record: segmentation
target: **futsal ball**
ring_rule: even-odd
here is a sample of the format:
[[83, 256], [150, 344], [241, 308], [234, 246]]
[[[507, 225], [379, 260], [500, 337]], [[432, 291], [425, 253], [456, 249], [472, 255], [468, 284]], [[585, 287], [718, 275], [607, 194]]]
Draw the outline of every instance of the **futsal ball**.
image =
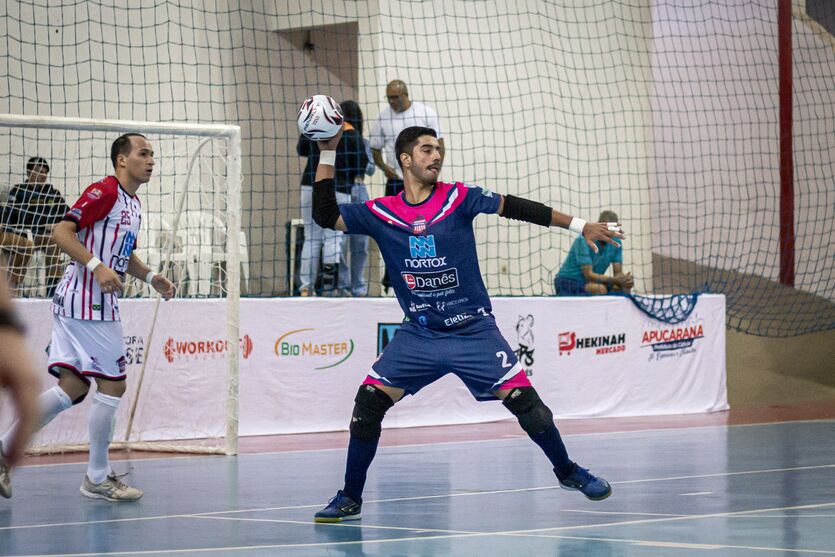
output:
[[314, 95], [303, 102], [299, 110], [297, 120], [299, 130], [302, 135], [313, 141], [327, 140], [335, 136], [343, 124], [343, 115], [337, 102], [332, 98], [326, 95]]

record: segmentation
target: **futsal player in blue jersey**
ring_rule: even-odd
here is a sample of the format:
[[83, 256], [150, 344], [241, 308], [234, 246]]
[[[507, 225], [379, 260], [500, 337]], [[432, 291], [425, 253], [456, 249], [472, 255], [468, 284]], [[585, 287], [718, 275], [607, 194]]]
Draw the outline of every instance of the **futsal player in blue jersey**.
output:
[[477, 400], [499, 400], [518, 420], [522, 428], [552, 462], [560, 487], [581, 492], [591, 500], [603, 500], [611, 494], [610, 484], [570, 460], [551, 413], [530, 383], [521, 364], [498, 329], [478, 264], [472, 221], [481, 212], [545, 226], [557, 226], [581, 233], [595, 252], [595, 241], [610, 243], [625, 236], [616, 228], [603, 223], [587, 223], [535, 202], [508, 195], [500, 195], [470, 184], [438, 182], [443, 152], [433, 128], [407, 127], [398, 136], [394, 150], [404, 175], [405, 190], [400, 194], [354, 204], [337, 204], [333, 183], [335, 152], [341, 133], [329, 140], [318, 142], [321, 151], [313, 192], [313, 217], [320, 226], [354, 234], [367, 234], [376, 240], [391, 276], [396, 297], [406, 316], [401, 328], [386, 347], [358, 391], [352, 416], [344, 486], [325, 508], [315, 514], [315, 522], [339, 522], [361, 518], [362, 494], [371, 462], [375, 456], [385, 413], [406, 394], [415, 395], [420, 389], [451, 372], [460, 378]]

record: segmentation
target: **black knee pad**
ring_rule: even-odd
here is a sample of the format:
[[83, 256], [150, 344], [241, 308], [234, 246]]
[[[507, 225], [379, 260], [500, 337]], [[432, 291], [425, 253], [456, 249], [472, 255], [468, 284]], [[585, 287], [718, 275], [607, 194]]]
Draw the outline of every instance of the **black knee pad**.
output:
[[378, 439], [381, 433], [381, 424], [385, 414], [394, 404], [391, 398], [381, 390], [371, 385], [366, 384], [360, 387], [356, 396], [350, 427], [350, 433], [360, 439], [370, 441]]
[[533, 387], [522, 387], [512, 389], [508, 395], [502, 402], [509, 411], [516, 416], [523, 430], [529, 434], [537, 434], [542, 432], [553, 425], [553, 415], [549, 408], [543, 403]]

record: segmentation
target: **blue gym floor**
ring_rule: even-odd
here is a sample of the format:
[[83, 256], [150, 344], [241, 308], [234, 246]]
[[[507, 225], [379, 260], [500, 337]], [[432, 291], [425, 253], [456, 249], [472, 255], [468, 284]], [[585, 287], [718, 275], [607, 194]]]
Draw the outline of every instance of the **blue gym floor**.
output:
[[611, 481], [614, 494], [604, 502], [589, 502], [578, 493], [559, 490], [544, 455], [525, 437], [422, 445], [381, 447], [371, 470], [361, 521], [332, 525], [312, 523], [312, 515], [341, 487], [345, 449], [336, 449], [242, 455], [237, 457], [178, 457], [115, 462], [116, 472], [130, 471], [127, 481], [145, 490], [144, 499], [134, 504], [114, 504], [85, 499], [78, 491], [85, 469], [84, 463], [23, 466], [14, 475], [14, 499], [0, 499], [0, 555], [291, 556], [349, 555], [500, 556], [708, 556], [835, 555], [835, 419], [734, 426], [716, 426], [572, 435], [564, 437], [572, 458]]

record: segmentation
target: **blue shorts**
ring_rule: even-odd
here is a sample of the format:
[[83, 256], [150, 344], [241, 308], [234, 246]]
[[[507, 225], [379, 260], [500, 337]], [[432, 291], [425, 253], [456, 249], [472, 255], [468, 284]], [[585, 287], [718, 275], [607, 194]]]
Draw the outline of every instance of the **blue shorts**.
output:
[[589, 294], [585, 290], [586, 281], [582, 280], [571, 279], [558, 276], [554, 279], [555, 289], [555, 294], [558, 296], [584, 296]]
[[405, 321], [372, 367], [372, 371], [365, 383], [375, 383], [402, 389], [412, 395], [450, 372], [462, 380], [476, 400], [495, 400], [493, 392], [501, 387], [505, 388], [530, 385], [514, 352], [496, 326], [494, 316], [476, 318], [471, 322], [452, 331], [442, 332], [425, 329], [411, 321]]

